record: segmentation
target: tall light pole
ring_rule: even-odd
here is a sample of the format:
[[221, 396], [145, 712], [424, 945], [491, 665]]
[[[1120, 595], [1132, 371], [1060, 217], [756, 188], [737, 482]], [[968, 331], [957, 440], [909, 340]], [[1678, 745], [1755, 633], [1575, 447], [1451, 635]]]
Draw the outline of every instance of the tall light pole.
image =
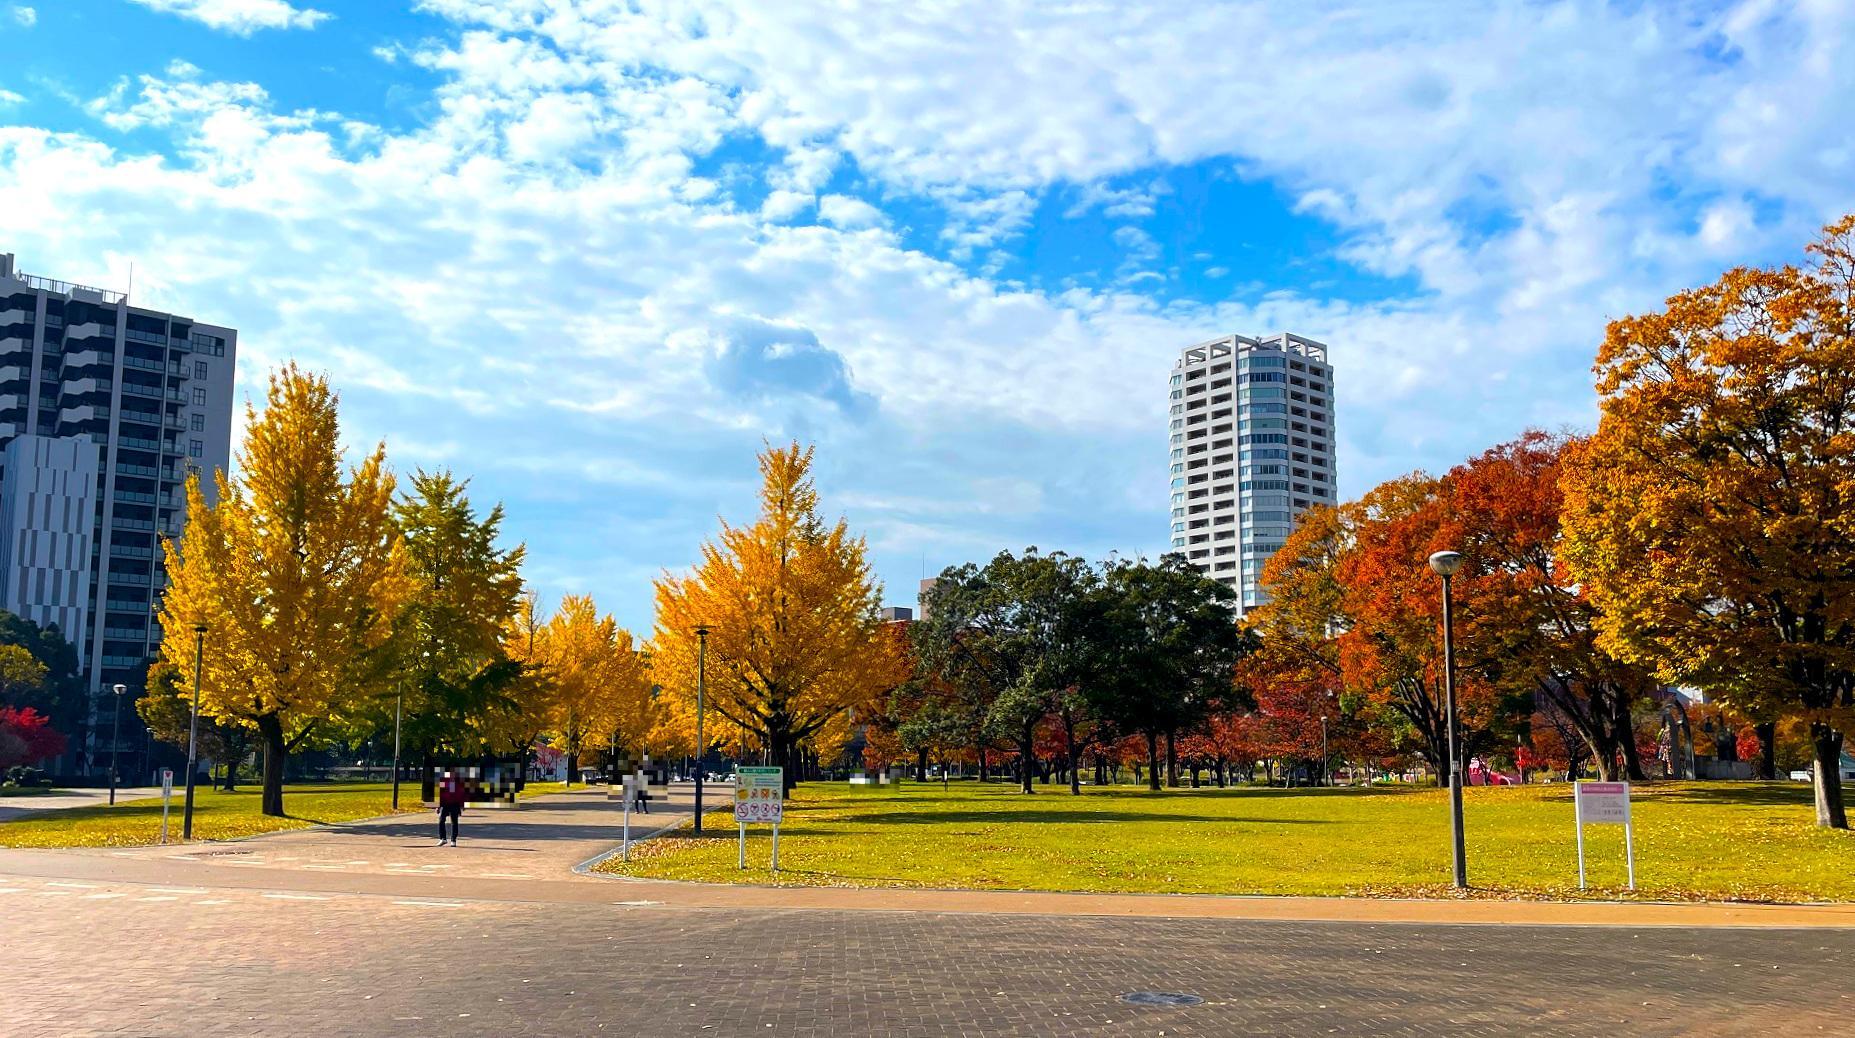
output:
[[1322, 762], [1321, 783], [1323, 787], [1333, 785], [1329, 780], [1329, 768], [1330, 756], [1328, 746], [1328, 718], [1324, 713], [1320, 718], [1322, 742]]
[[697, 757], [694, 802], [694, 832], [701, 835], [703, 822], [703, 794], [706, 748], [704, 741], [705, 678], [706, 656], [706, 638], [710, 630], [705, 624], [696, 628], [699, 643], [698, 662], [698, 706], [696, 740]]
[[110, 805], [115, 805], [118, 780], [118, 768], [117, 759], [120, 731], [120, 710], [122, 697], [126, 690], [126, 685], [116, 683], [113, 688], [115, 702], [112, 735], [109, 798]]
[[203, 661], [203, 638], [208, 629], [205, 623], [196, 623], [193, 628], [196, 638], [196, 654], [195, 677], [189, 733], [187, 770], [183, 814], [183, 841], [190, 840], [194, 808], [198, 717]]
[[403, 704], [403, 676], [396, 686], [395, 727], [395, 736], [393, 750], [392, 808], [396, 812], [399, 807], [401, 736]]
[[1464, 563], [1464, 556], [1454, 551], [1442, 551], [1431, 554], [1428, 561], [1431, 568], [1442, 580], [1446, 730], [1452, 846], [1453, 884], [1457, 889], [1467, 889], [1462, 789], [1463, 778], [1456, 726], [1456, 703], [1454, 686], [1453, 625], [1451, 590], [1451, 579]]

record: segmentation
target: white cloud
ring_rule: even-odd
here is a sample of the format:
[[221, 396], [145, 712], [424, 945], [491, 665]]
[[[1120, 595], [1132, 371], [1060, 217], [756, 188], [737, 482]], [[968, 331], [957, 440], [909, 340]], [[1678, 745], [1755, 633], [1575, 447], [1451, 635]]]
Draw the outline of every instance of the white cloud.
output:
[[211, 28], [247, 37], [263, 29], [309, 29], [332, 17], [328, 13], [308, 8], [298, 8], [283, 0], [129, 0], [145, 7], [198, 22]]
[[827, 194], [818, 200], [819, 217], [828, 223], [844, 228], [860, 228], [880, 225], [884, 220], [882, 212], [863, 200], [841, 194]]
[[761, 216], [770, 222], [783, 222], [796, 216], [815, 204], [814, 196], [807, 193], [787, 190], [776, 190], [769, 193], [761, 206]]
[[[1151, 550], [1164, 542], [1163, 381], [1177, 347], [1220, 332], [1292, 329], [1332, 343], [1338, 368], [1342, 485], [1349, 493], [1416, 465], [1439, 467], [1527, 425], [1589, 420], [1588, 360], [1605, 321], [1740, 259], [1792, 258], [1796, 242], [1851, 199], [1851, 14], [1833, 5], [1674, 11], [1663, 6], [1473, 5], [1446, 21], [1394, 4], [1353, 11], [1172, 2], [1117, 8], [1112, 32], [1094, 7], [952, 2], [930, 19], [906, 7], [692, 2], [687, 11], [564, 0], [424, 0], [458, 30], [396, 53], [441, 80], [420, 125], [393, 131], [341, 113], [276, 110], [265, 83], [215, 83], [187, 65], [127, 81], [92, 105], [94, 134], [0, 126], [0, 174], [12, 204], [9, 245], [32, 270], [113, 285], [134, 259], [140, 300], [241, 326], [246, 386], [285, 355], [331, 371], [347, 389], [345, 418], [357, 443], [384, 437], [478, 474], [477, 493], [504, 498], [545, 579], [612, 593], [634, 622], [648, 606], [636, 573], [686, 559], [714, 515], [751, 508], [751, 451], [767, 436], [819, 440], [826, 501], [875, 531], [890, 576], [913, 578], [918, 547], [938, 566], [1002, 547]], [[1227, 300], [1147, 295], [1163, 267], [1172, 168], [1194, 162], [1267, 183], [1340, 242], [1329, 256], [1237, 226], [1277, 267], [1195, 256]], [[1105, 289], [1008, 283], [988, 274], [1052, 196], [1125, 224], [1114, 238], [1138, 264]], [[718, 342], [746, 324], [783, 329], [805, 348], [769, 347], [752, 377], [717, 378]], [[1361, 268], [1395, 281], [1355, 293], [1306, 281], [1296, 263]], [[1482, 373], [1444, 408], [1424, 395], [1418, 374], [1445, 363]], [[1180, 62], [1206, 39], [1244, 39], [1244, 62]], [[729, 141], [767, 158], [738, 195], [728, 183]], [[160, 151], [115, 143], [120, 128], [172, 135]], [[868, 407], [818, 407], [819, 385]], [[585, 546], [623, 542], [624, 559]]]
[[32, 6], [16, 5], [9, 8], [9, 12], [15, 22], [23, 27], [30, 28], [37, 23], [37, 12]]
[[0, 105], [13, 105], [22, 103], [25, 99], [23, 95], [17, 93], [0, 87]]

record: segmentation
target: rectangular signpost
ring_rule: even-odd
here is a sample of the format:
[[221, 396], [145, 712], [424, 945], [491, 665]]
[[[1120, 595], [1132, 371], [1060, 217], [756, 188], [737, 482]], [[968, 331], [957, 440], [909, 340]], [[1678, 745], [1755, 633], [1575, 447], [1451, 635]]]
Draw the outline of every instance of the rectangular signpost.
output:
[[165, 845], [168, 841], [169, 825], [169, 809], [172, 792], [173, 780], [173, 769], [163, 768], [161, 773], [162, 799], [163, 803], [161, 837], [160, 842]]
[[636, 774], [627, 774], [622, 777], [621, 787], [622, 791], [623, 830], [622, 861], [629, 862], [630, 826], [630, 812], [638, 783], [642, 782], [642, 777]]
[[1624, 826], [1629, 889], [1635, 890], [1633, 850], [1630, 805], [1630, 788], [1627, 782], [1597, 782], [1586, 781], [1574, 783], [1575, 814], [1579, 863], [1579, 889], [1586, 889], [1584, 827], [1589, 824], [1620, 824]]
[[746, 866], [746, 829], [749, 822], [769, 822], [773, 825], [772, 846], [772, 870], [777, 873], [779, 829], [783, 816], [783, 767], [738, 767], [736, 771], [734, 811], [739, 831], [739, 867], [744, 870]]

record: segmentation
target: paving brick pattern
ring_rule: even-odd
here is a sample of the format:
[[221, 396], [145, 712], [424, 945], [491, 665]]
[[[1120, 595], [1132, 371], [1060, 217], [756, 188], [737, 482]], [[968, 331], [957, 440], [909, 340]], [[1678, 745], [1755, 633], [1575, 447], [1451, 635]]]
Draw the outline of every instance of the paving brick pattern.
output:
[[[1855, 931], [1453, 926], [997, 916], [946, 913], [793, 911], [565, 905], [12, 879], [0, 901], [0, 939], [8, 959], [0, 1005], [0, 1036], [147, 1035], [813, 1035], [874, 1036], [1368, 1034], [1401, 1035], [1716, 1035], [1844, 1033], [1855, 1011]], [[1116, 1000], [1135, 989], [1202, 995], [1203, 1006], [1141, 1009]]]

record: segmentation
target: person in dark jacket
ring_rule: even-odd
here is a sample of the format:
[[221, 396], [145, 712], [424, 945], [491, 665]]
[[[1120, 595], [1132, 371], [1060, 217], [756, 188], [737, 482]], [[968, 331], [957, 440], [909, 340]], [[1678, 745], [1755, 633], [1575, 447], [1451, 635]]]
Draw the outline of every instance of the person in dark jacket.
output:
[[[458, 829], [467, 796], [467, 789], [463, 778], [451, 771], [446, 771], [439, 785], [438, 793], [439, 845], [444, 846], [447, 842], [454, 848], [457, 844]], [[448, 818], [450, 824], [448, 842], [446, 835], [446, 824]]]

